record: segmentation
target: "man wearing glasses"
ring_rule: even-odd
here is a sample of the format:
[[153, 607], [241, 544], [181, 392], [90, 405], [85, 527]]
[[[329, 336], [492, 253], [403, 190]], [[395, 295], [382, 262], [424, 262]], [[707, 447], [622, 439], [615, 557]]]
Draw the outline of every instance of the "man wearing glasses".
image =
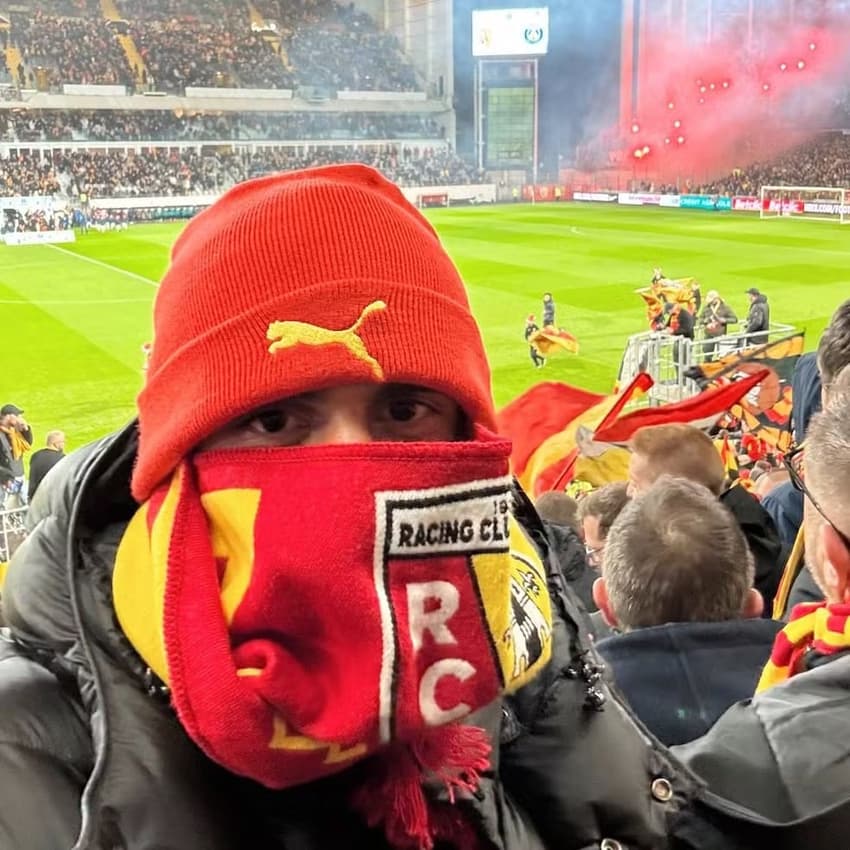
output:
[[628, 501], [627, 484], [623, 482], [616, 482], [605, 486], [590, 493], [579, 502], [577, 517], [580, 524], [585, 546], [586, 559], [589, 566], [597, 570], [600, 566], [608, 533], [615, 520]]
[[805, 493], [805, 534], [807, 566], [825, 597], [823, 602], [797, 606], [776, 641], [771, 658], [763, 672], [754, 699], [732, 706], [705, 737], [675, 750], [706, 781], [712, 794], [734, 803], [741, 819], [769, 823], [771, 831], [758, 846], [821, 847], [828, 836], [843, 835], [850, 826], [850, 371], [846, 370], [833, 386], [827, 408], [812, 420], [806, 441], [805, 475], [792, 457], [788, 468], [796, 485]]

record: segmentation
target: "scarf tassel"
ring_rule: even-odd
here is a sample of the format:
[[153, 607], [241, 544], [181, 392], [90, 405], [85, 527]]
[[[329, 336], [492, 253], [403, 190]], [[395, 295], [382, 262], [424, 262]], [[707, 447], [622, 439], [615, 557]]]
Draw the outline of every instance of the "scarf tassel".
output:
[[489, 758], [491, 747], [487, 734], [480, 728], [454, 725], [431, 730], [410, 741], [392, 746], [375, 759], [375, 773], [357, 789], [352, 798], [353, 805], [371, 828], [383, 823], [388, 842], [400, 850], [432, 850], [435, 838], [450, 838], [457, 844], [459, 831], [463, 837], [463, 847], [474, 847], [477, 843], [471, 826], [450, 806], [429, 803], [423, 789], [423, 782], [434, 779], [446, 786], [450, 802], [454, 805], [458, 791], [473, 793], [479, 786], [481, 773], [490, 767]]

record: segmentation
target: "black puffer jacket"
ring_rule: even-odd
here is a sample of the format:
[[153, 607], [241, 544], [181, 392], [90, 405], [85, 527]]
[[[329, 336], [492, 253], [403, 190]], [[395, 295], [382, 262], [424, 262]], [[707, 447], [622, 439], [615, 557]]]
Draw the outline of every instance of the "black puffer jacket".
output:
[[[357, 766], [339, 776], [283, 792], [270, 792], [211, 763], [187, 736], [116, 623], [111, 600], [111, 576], [116, 548], [135, 506], [127, 488], [136, 448], [133, 428], [71, 455], [38, 493], [32, 508], [33, 531], [11, 564], [4, 601], [9, 630], [0, 653], [0, 775], [6, 777], [0, 797], [0, 844], [14, 850], [230, 850], [249, 847], [270, 850], [321, 850], [344, 847], [387, 849], [382, 834], [368, 830], [346, 807], [346, 794], [357, 777]], [[639, 727], [604, 681], [596, 681], [597, 661], [575, 625], [579, 616], [553, 564], [548, 570], [555, 611], [553, 660], [540, 677], [481, 721], [493, 732], [495, 768], [476, 796], [460, 802], [479, 829], [483, 847], [513, 850], [667, 849], [670, 822], [698, 790], [696, 781]], [[528, 502], [520, 495], [522, 520], [540, 523]]]

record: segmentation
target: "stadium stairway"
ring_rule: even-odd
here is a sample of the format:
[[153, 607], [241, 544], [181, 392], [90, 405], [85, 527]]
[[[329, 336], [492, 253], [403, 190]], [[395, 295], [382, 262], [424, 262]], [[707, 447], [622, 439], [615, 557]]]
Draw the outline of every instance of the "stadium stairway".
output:
[[17, 81], [19, 78], [19, 70], [23, 60], [20, 50], [14, 46], [8, 46], [5, 52], [6, 62], [7, 66], [11, 73], [13, 80]]
[[[288, 70], [291, 70], [286, 50], [282, 45], [282, 40], [280, 36], [268, 31], [263, 31], [263, 39], [268, 42], [280, 57], [283, 64]], [[247, 0], [252, 27], [263, 28], [265, 25], [265, 18], [259, 11], [251, 0]]]
[[[124, 52], [131, 69], [135, 69], [137, 84], [141, 86], [147, 75], [144, 61], [133, 40], [129, 35], [118, 35], [118, 40]], [[124, 20], [113, 0], [100, 0], [101, 10], [104, 18], [111, 21]]]

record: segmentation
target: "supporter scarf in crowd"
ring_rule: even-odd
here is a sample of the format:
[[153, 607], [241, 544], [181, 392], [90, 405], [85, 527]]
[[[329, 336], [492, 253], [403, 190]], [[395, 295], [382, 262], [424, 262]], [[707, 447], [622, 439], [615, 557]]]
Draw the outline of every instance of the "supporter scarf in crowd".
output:
[[17, 460], [21, 458], [25, 452], [30, 451], [31, 445], [15, 427], [0, 427], [0, 430], [8, 436], [10, 442], [13, 459]]
[[826, 656], [850, 650], [850, 603], [800, 603], [794, 607], [787, 625], [777, 634], [770, 658], [762, 673], [756, 692], [760, 693], [804, 670], [804, 658], [809, 651]]
[[174, 707], [187, 733], [208, 756], [231, 771], [273, 788], [287, 788], [342, 770], [373, 754], [351, 803], [373, 827], [382, 823], [392, 846], [429, 849], [438, 838], [474, 848], [455, 806], [428, 800], [422, 784], [443, 783], [453, 803], [456, 791], [472, 792], [489, 764], [490, 741], [485, 731], [458, 721], [531, 680], [548, 660], [551, 649], [550, 603], [543, 564], [512, 517], [511, 479], [507, 474], [510, 444], [482, 433], [475, 443], [383, 443], [207, 452], [185, 461], [137, 512], [120, 545], [113, 582], [117, 615], [125, 633], [154, 672], [170, 686]]

